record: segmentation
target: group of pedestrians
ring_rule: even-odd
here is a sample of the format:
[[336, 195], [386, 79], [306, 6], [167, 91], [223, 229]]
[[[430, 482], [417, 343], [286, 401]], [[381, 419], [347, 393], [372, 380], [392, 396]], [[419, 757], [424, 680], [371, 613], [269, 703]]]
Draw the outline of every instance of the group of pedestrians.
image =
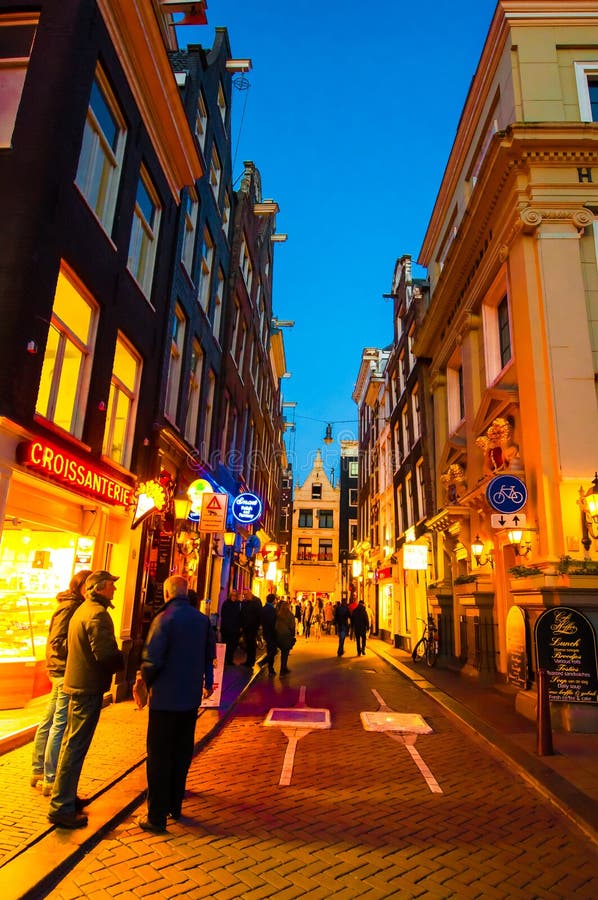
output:
[[337, 653], [339, 657], [344, 655], [344, 646], [346, 638], [351, 634], [355, 639], [358, 656], [365, 655], [366, 641], [367, 634], [372, 625], [372, 617], [366, 608], [363, 598], [350, 606], [344, 596], [336, 608], [334, 616], [334, 622], [338, 639], [338, 646]]
[[[48, 818], [56, 826], [68, 829], [84, 828], [89, 820], [84, 810], [88, 802], [77, 794], [80, 776], [113, 675], [124, 668], [124, 657], [118, 646], [110, 613], [118, 577], [104, 570], [91, 572], [86, 570], [77, 573], [71, 581], [69, 591], [58, 595], [58, 606], [51, 620], [47, 644], [46, 661], [52, 687], [45, 713], [36, 733], [32, 759], [31, 785], [36, 788], [41, 780], [42, 794], [51, 797]], [[213, 693], [215, 638], [210, 619], [192, 604], [186, 579], [175, 574], [164, 582], [164, 605], [152, 621], [143, 650], [138, 676], [149, 704], [147, 739], [147, 815], [138, 817], [138, 824], [145, 832], [164, 833], [168, 817], [180, 818], [188, 770], [193, 756], [196, 719], [201, 701]]]
[[288, 661], [290, 652], [296, 641], [296, 620], [288, 602], [283, 599], [278, 600], [275, 594], [270, 593], [266, 598], [266, 603], [261, 612], [261, 619], [262, 631], [266, 647], [266, 656], [269, 675], [276, 675], [275, 661], [278, 651], [280, 651], [280, 676], [289, 674]]
[[[57, 826], [70, 829], [87, 826], [86, 800], [77, 793], [82, 768], [99, 720], [105, 693], [109, 690], [113, 675], [125, 667], [110, 614], [118, 577], [105, 570], [82, 570], [72, 577], [68, 591], [59, 594], [50, 624], [46, 652], [46, 665], [52, 687], [45, 712], [37, 731], [33, 747], [31, 787], [41, 786], [42, 795], [50, 797], [48, 819]], [[164, 582], [164, 607], [153, 617], [143, 649], [135, 694], [139, 704], [149, 703], [146, 768], [148, 787], [147, 815], [138, 817], [138, 825], [147, 832], [164, 833], [168, 818], [180, 818], [186, 781], [193, 754], [196, 719], [202, 700], [213, 692], [216, 635], [209, 617], [197, 609], [185, 578], [174, 574]], [[235, 652], [242, 638], [246, 653], [245, 665], [250, 669], [255, 666], [260, 628], [265, 642], [268, 673], [275, 676], [276, 657], [280, 653], [280, 676], [287, 675], [289, 654], [296, 641], [297, 619], [288, 601], [269, 593], [263, 607], [260, 599], [245, 588], [242, 601], [234, 589], [221, 608], [220, 635], [226, 646], [225, 664], [233, 664]], [[344, 642], [352, 629], [359, 655], [364, 655], [370, 619], [362, 599], [351, 610], [345, 597], [334, 610], [333, 622], [338, 636], [338, 657], [344, 654]], [[310, 602], [302, 607], [301, 624], [306, 638], [314, 625], [319, 630], [326, 614], [324, 604]]]

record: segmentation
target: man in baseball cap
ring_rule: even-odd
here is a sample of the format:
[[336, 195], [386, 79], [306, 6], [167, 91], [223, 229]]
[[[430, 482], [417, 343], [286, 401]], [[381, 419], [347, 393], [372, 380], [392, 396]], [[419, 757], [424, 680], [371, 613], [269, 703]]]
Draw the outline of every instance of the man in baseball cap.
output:
[[83, 802], [77, 796], [77, 788], [85, 757], [90, 745], [100, 716], [104, 693], [109, 689], [113, 674], [124, 667], [123, 655], [116, 642], [114, 626], [108, 610], [112, 603], [118, 577], [104, 570], [95, 570], [85, 581], [85, 599], [72, 616], [68, 632], [68, 649], [63, 691], [70, 696], [67, 722], [48, 815], [49, 821], [60, 827], [71, 829], [87, 826], [88, 818], [82, 812]]

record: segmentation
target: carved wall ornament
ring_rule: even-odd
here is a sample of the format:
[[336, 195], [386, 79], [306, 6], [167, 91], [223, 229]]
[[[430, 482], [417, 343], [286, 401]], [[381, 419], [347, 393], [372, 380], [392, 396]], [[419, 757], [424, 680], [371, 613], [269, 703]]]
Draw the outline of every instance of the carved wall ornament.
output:
[[569, 221], [580, 231], [592, 224], [594, 220], [593, 214], [587, 209], [556, 208], [539, 210], [531, 207], [527, 207], [520, 211], [520, 217], [524, 234], [531, 234], [541, 225], [542, 221], [562, 222]]
[[542, 214], [537, 210], [527, 207], [520, 212], [520, 216], [522, 223], [524, 234], [531, 234], [541, 225], [542, 219]]
[[513, 429], [512, 422], [502, 417], [496, 417], [487, 429], [485, 434], [476, 439], [476, 445], [481, 448], [484, 454], [484, 474], [491, 475], [513, 468], [517, 468], [516, 462], [519, 458], [519, 447], [513, 440]]
[[579, 231], [583, 231], [587, 227], [593, 224], [594, 220], [593, 214], [588, 210], [585, 209], [575, 210], [572, 216], [573, 223]]
[[466, 487], [466, 477], [465, 472], [461, 465], [457, 464], [451, 464], [443, 475], [441, 475], [440, 480], [445, 489], [445, 504], [453, 505], [457, 503], [462, 495]]

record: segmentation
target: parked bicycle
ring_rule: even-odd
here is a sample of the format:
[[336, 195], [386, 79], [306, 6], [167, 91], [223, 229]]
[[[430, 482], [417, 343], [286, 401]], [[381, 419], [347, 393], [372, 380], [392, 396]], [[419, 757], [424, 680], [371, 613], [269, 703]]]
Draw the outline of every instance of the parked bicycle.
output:
[[438, 641], [438, 630], [433, 617], [430, 613], [426, 624], [423, 619], [419, 619], [424, 625], [424, 630], [422, 635], [415, 645], [412, 652], [412, 658], [415, 663], [425, 658], [428, 667], [432, 667], [436, 664], [439, 646]]

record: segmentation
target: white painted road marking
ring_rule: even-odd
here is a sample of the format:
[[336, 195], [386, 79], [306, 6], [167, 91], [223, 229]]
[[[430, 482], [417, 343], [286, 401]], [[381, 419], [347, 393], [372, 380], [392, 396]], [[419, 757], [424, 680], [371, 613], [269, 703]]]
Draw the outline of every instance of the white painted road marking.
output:
[[301, 685], [298, 702], [294, 708], [271, 708], [263, 722], [263, 726], [280, 726], [288, 740], [279, 785], [288, 786], [291, 782], [297, 741], [314, 729], [329, 729], [331, 725], [329, 709], [323, 709], [311, 708], [305, 705], [306, 687]]
[[372, 731], [384, 731], [392, 738], [405, 746], [424, 778], [431, 792], [436, 793], [444, 793], [415, 746], [416, 734], [432, 733], [432, 729], [419, 714], [404, 714], [393, 712], [376, 690], [371, 689], [380, 707], [377, 712], [362, 712], [360, 715], [364, 729]]

